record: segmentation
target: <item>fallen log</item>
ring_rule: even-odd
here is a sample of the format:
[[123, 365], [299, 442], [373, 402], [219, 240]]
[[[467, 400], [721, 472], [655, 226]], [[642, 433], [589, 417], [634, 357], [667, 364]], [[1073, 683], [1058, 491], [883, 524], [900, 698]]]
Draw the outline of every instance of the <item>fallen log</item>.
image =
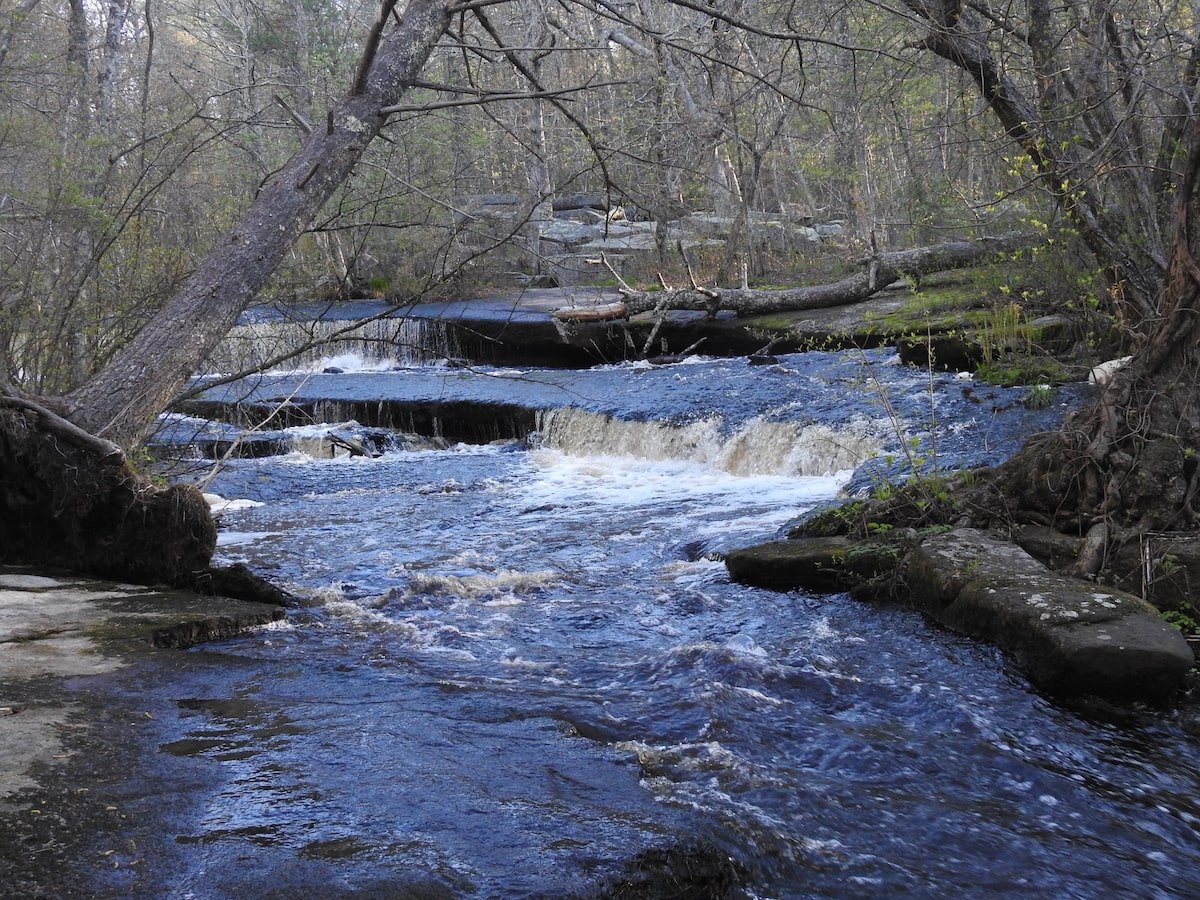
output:
[[553, 317], [557, 320], [583, 323], [588, 322], [602, 322], [625, 318], [628, 314], [625, 301], [619, 301], [604, 304], [575, 306], [561, 308], [553, 312]]
[[[669, 291], [664, 308], [703, 311], [714, 314], [719, 310], [732, 310], [743, 316], [828, 308], [860, 302], [906, 277], [918, 278], [922, 275], [976, 265], [996, 255], [1032, 246], [1043, 238], [1039, 234], [1019, 233], [990, 238], [954, 241], [931, 246], [872, 254], [861, 262], [862, 270], [835, 282], [820, 285], [773, 290], [738, 288], [729, 289], [692, 287]], [[593, 322], [620, 319], [664, 306], [664, 292], [623, 290], [624, 301], [601, 307], [559, 309], [554, 315], [560, 322]]]

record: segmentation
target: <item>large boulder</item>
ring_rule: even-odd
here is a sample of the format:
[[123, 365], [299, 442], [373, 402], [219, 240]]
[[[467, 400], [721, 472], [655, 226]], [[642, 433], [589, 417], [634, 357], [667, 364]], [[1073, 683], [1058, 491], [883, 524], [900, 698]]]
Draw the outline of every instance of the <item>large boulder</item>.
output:
[[848, 591], [862, 599], [895, 598], [908, 603], [950, 628], [993, 643], [1012, 655], [1038, 687], [1062, 695], [1093, 695], [1115, 700], [1160, 699], [1176, 690], [1195, 661], [1187, 641], [1146, 602], [1132, 594], [1052, 572], [1017, 545], [976, 530], [961, 528], [920, 539], [904, 534], [888, 540], [855, 541], [844, 537], [818, 537], [776, 541], [730, 553], [725, 561], [733, 581], [779, 590]]
[[893, 541], [857, 541], [840, 536], [775, 541], [732, 551], [726, 557], [726, 567], [735, 582], [776, 590], [789, 590], [801, 587], [814, 591], [833, 592], [849, 591], [857, 595], [875, 595], [882, 579], [889, 585], [906, 548], [903, 544]]
[[1195, 660], [1183, 635], [1163, 621], [1154, 608], [1136, 596], [1051, 572], [1016, 545], [972, 529], [957, 529], [925, 540], [910, 553], [905, 572], [911, 602], [937, 620], [964, 633], [992, 641], [1014, 656], [1037, 685], [1056, 693], [1089, 694], [1118, 699], [1155, 699], [1175, 691]]

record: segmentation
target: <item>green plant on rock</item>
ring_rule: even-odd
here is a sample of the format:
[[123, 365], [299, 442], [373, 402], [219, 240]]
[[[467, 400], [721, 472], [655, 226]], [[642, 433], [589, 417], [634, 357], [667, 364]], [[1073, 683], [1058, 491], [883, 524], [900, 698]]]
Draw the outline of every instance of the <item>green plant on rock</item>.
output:
[[804, 521], [790, 531], [790, 537], [830, 537], [853, 533], [864, 527], [862, 517], [865, 504], [861, 499], [822, 510]]
[[1010, 302], [994, 309], [990, 315], [981, 321], [979, 329], [979, 342], [984, 358], [984, 362], [989, 362], [998, 357], [1014, 351], [1023, 350], [1028, 352], [1029, 345], [1023, 308], [1019, 304]]
[[1073, 379], [1067, 368], [1053, 358], [1022, 352], [986, 360], [981, 363], [975, 373], [976, 377], [988, 384], [1006, 387], [1026, 385], [1042, 385], [1051, 386], [1068, 382]]
[[1197, 613], [1193, 606], [1186, 609], [1164, 611], [1161, 615], [1164, 621], [1176, 628], [1186, 635], [1200, 635], [1200, 621], [1197, 621]]
[[1030, 387], [1026, 396], [1023, 402], [1026, 407], [1032, 410], [1038, 410], [1047, 408], [1052, 404], [1054, 391], [1051, 385], [1047, 384], [1038, 384]]

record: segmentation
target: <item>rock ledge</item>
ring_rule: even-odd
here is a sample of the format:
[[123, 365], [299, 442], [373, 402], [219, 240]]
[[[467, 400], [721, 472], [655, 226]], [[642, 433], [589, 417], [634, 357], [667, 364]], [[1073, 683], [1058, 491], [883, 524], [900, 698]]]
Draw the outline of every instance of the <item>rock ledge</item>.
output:
[[[1068, 695], [1088, 694], [1114, 700], [1161, 699], [1176, 690], [1196, 659], [1182, 634], [1163, 621], [1154, 608], [1134, 595], [1051, 572], [1016, 545], [972, 529], [962, 528], [924, 538], [905, 552], [896, 544], [895, 595], [951, 629], [994, 643], [1014, 657], [1035, 684], [1052, 693]], [[799, 588], [852, 590], [865, 575], [877, 575], [882, 556], [873, 550], [866, 572], [851, 543], [841, 539], [816, 538], [779, 541], [730, 553], [726, 564], [735, 581], [776, 589]]]

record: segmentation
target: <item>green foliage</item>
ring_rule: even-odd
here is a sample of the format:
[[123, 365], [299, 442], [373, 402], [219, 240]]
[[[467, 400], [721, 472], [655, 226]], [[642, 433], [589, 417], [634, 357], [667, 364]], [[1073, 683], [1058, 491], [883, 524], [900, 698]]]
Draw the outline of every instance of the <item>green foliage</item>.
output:
[[1071, 381], [1073, 376], [1065, 366], [1053, 358], [1026, 352], [1010, 354], [981, 362], [976, 371], [976, 377], [989, 384], [1008, 387], [1028, 385], [1034, 386], [1026, 400], [1030, 408], [1044, 408], [1033, 404], [1044, 400], [1049, 401], [1051, 394], [1050, 387]]
[[858, 500], [824, 509], [806, 519], [789, 532], [792, 537], [829, 537], [853, 533], [862, 528], [864, 501]]
[[1048, 384], [1037, 384], [1031, 386], [1023, 402], [1026, 407], [1033, 410], [1038, 410], [1047, 408], [1052, 404], [1054, 395], [1053, 388]]
[[1189, 607], [1185, 610], [1171, 610], [1161, 613], [1162, 618], [1169, 624], [1176, 628], [1186, 635], [1200, 635], [1200, 623], [1197, 612], [1193, 607]]

